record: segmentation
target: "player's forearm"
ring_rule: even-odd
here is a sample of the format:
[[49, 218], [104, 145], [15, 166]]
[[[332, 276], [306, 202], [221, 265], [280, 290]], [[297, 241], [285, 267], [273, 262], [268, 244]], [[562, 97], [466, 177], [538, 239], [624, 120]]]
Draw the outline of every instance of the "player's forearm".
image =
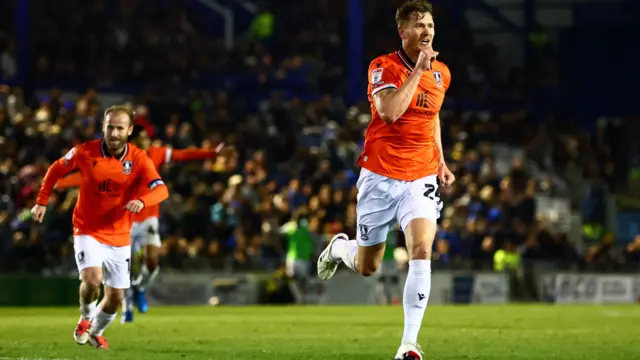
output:
[[154, 187], [152, 191], [143, 196], [139, 198], [146, 206], [151, 206], [156, 205], [167, 199], [169, 194], [167, 187], [163, 184], [159, 184]]
[[421, 79], [422, 72], [414, 70], [396, 92], [389, 95], [384, 98], [381, 107], [378, 111], [382, 119], [387, 123], [393, 123], [399, 119], [406, 111], [410, 105]]
[[189, 161], [210, 159], [215, 157], [217, 153], [215, 150], [201, 149], [187, 149], [183, 150], [173, 150], [171, 157], [172, 161]]
[[441, 129], [441, 123], [440, 119], [439, 114], [438, 114], [435, 119], [435, 131], [434, 135], [436, 146], [438, 153], [438, 160], [439, 164], [445, 164], [445, 159], [442, 142]]
[[54, 187], [60, 178], [61, 178], [74, 169], [72, 167], [68, 166], [61, 160], [56, 160], [49, 168], [44, 178], [37, 198], [36, 203], [40, 205], [47, 205], [50, 196], [52, 192]]

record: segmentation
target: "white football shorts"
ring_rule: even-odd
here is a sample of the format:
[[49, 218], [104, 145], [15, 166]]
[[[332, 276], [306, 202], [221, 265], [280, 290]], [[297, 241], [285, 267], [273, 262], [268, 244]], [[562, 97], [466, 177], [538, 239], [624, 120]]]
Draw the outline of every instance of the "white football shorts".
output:
[[414, 181], [405, 181], [393, 179], [383, 176], [362, 168], [357, 184], [358, 191], [356, 208], [357, 216], [357, 241], [360, 246], [372, 246], [386, 241], [387, 234], [397, 223], [403, 231], [410, 221], [417, 218], [426, 218], [436, 222], [442, 209], [442, 202], [439, 197], [439, 189], [436, 175], [430, 175]]
[[112, 288], [119, 289], [126, 289], [130, 287], [131, 255], [131, 246], [116, 247], [100, 243], [90, 235], [76, 235], [74, 238], [74, 247], [77, 266], [80, 273], [86, 268], [93, 267], [101, 267], [103, 270], [103, 284]]

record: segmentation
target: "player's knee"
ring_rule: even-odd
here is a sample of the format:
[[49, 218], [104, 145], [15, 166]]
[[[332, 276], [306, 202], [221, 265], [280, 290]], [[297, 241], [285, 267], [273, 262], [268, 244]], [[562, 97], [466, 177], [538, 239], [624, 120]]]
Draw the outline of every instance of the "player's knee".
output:
[[360, 270], [360, 274], [366, 277], [373, 276], [376, 271], [375, 269], [369, 268], [361, 268]]
[[124, 299], [124, 289], [115, 289], [111, 288], [105, 291], [105, 302], [104, 307], [112, 311], [117, 311], [118, 308], [122, 303]]
[[88, 268], [83, 270], [82, 275], [82, 281], [89, 287], [95, 289], [100, 287], [102, 283], [103, 278], [102, 277], [102, 273], [99, 269], [95, 268]]
[[425, 218], [417, 218], [410, 221], [406, 227], [405, 233], [407, 246], [411, 260], [427, 260], [431, 259], [432, 247], [437, 227], [435, 221]]
[[410, 258], [413, 260], [427, 260], [431, 259], [432, 248], [431, 241], [421, 241], [411, 245], [410, 252]]
[[362, 275], [366, 277], [373, 276], [379, 268], [379, 264], [373, 263], [362, 263], [364, 264], [359, 264], [358, 268], [358, 272]]

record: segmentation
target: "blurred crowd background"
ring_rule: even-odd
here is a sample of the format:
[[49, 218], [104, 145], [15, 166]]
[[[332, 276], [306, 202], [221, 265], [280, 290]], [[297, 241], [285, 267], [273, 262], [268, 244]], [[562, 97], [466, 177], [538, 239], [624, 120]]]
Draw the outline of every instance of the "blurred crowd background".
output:
[[[129, 103], [136, 111], [136, 123], [146, 128], [156, 146], [213, 148], [222, 141], [236, 146], [238, 155], [209, 161], [166, 165], [161, 172], [172, 196], [162, 204], [163, 266], [170, 268], [276, 269], [285, 261], [291, 236], [303, 236], [313, 245], [294, 256], [312, 259], [336, 231], [355, 236], [356, 163], [370, 115], [366, 97], [366, 70], [371, 59], [400, 47], [393, 18], [396, 1], [321, 0], [302, 2], [250, 1], [216, 1], [231, 11], [233, 23], [199, 1], [145, 0], [30, 1], [6, 0], [0, 13], [0, 104], [0, 271], [65, 273], [76, 270], [71, 241], [71, 214], [78, 191], [55, 191], [43, 225], [35, 225], [29, 214], [47, 166], [79, 142], [100, 137], [102, 110], [116, 102]], [[640, 249], [637, 181], [639, 111], [632, 98], [640, 71], [630, 63], [640, 55], [629, 34], [638, 32], [638, 2], [572, 3], [572, 23], [540, 18], [546, 7], [537, 3], [533, 16], [528, 6], [537, 1], [516, 2], [526, 21], [518, 23], [484, 1], [435, 1], [436, 48], [452, 73], [452, 84], [441, 113], [447, 160], [458, 179], [454, 186], [441, 192], [445, 207], [434, 249], [434, 267], [495, 269], [522, 264], [543, 262], [560, 268], [637, 269]], [[400, 233], [396, 245], [404, 246]]]

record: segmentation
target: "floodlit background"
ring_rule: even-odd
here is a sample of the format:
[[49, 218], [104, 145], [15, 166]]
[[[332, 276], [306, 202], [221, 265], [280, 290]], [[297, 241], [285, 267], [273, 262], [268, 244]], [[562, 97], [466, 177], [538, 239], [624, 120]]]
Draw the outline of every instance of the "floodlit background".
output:
[[[172, 195], [161, 207], [162, 273], [147, 294], [152, 304], [149, 314], [136, 318], [136, 327], [112, 326], [109, 331], [112, 347], [125, 349], [117, 357], [141, 359], [160, 349], [172, 360], [187, 347], [186, 358], [368, 359], [392, 356], [401, 330], [402, 308], [310, 308], [251, 309], [165, 308], [160, 305], [244, 305], [286, 303], [363, 305], [401, 302], [406, 257], [402, 232], [389, 234], [387, 260], [399, 275], [362, 279], [345, 268], [327, 285], [315, 280], [315, 258], [336, 231], [355, 236], [356, 162], [370, 116], [366, 96], [366, 71], [371, 59], [400, 47], [393, 15], [401, 1], [359, 0], [259, 1], [247, 0], [1, 0], [0, 9], [0, 273], [0, 306], [76, 306], [78, 280], [70, 234], [76, 190], [54, 193], [43, 225], [36, 225], [28, 214], [48, 165], [78, 143], [99, 137], [103, 109], [117, 103], [128, 103], [137, 111], [136, 123], [145, 127], [156, 145], [177, 148], [214, 147], [222, 141], [236, 145], [238, 156], [209, 161], [166, 165], [161, 171]], [[441, 114], [447, 159], [458, 180], [452, 188], [441, 191], [445, 206], [433, 252], [433, 277], [430, 304], [535, 302], [554, 303], [635, 303], [640, 295], [640, 167], [638, 107], [640, 2], [627, 0], [434, 0], [436, 28], [434, 47], [452, 71], [452, 83]], [[420, 340], [436, 358], [477, 359], [632, 358], [640, 309], [632, 307], [488, 307], [450, 308], [430, 306]], [[81, 356], [87, 349], [70, 348], [75, 309], [48, 310], [0, 308], [0, 358]], [[286, 258], [310, 262], [305, 282], [285, 276]], [[236, 349], [227, 345], [241, 338], [253, 345]], [[308, 251], [290, 248], [295, 241], [308, 241]], [[177, 340], [161, 329], [169, 329], [187, 340]], [[468, 335], [463, 346], [455, 341]]]

